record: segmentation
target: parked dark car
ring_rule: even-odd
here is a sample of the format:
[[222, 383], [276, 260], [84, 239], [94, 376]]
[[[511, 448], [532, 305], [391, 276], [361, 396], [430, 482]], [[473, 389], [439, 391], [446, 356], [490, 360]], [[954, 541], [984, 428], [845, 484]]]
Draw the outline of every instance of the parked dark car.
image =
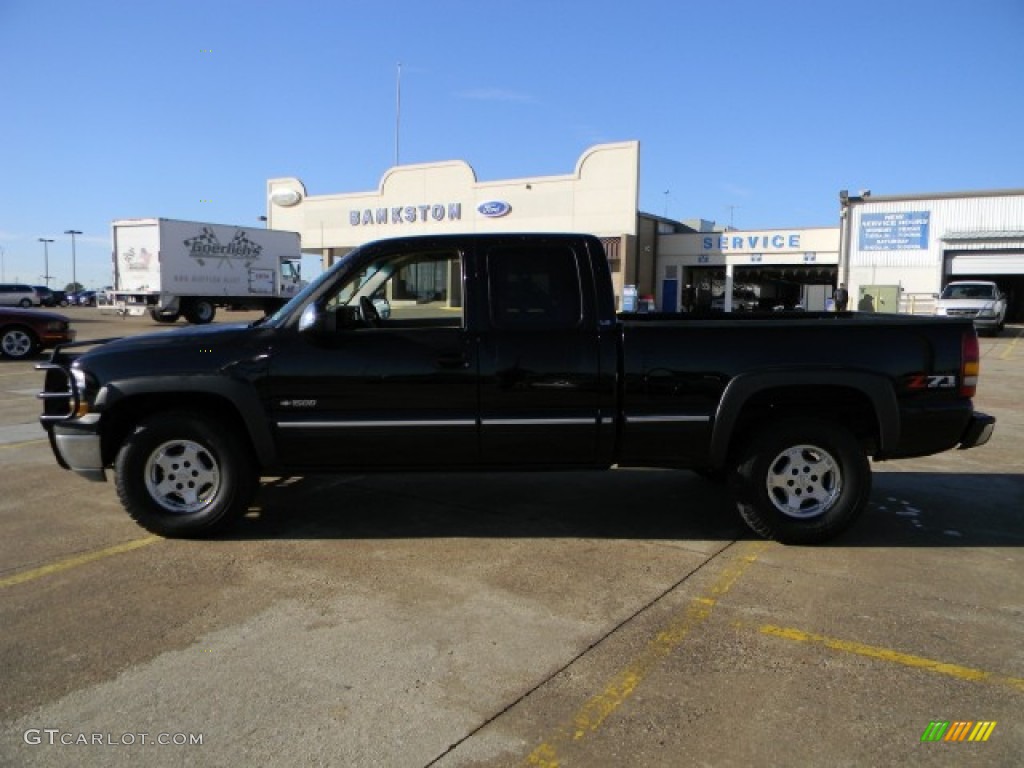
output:
[[39, 298], [41, 306], [49, 307], [64, 306], [68, 306], [69, 302], [65, 291], [51, 289], [45, 286], [32, 286]]
[[32, 287], [38, 297], [40, 306], [51, 307], [55, 306], [54, 294], [52, 290], [45, 286], [36, 285]]
[[86, 290], [88, 291], [81, 291], [75, 294], [75, 304], [79, 306], [96, 306], [97, 302], [97, 291]]
[[63, 315], [52, 312], [28, 309], [0, 308], [0, 354], [11, 359], [23, 359], [37, 353], [42, 349], [52, 348], [59, 344], [71, 342], [75, 339], [75, 331], [71, 329], [69, 319]]

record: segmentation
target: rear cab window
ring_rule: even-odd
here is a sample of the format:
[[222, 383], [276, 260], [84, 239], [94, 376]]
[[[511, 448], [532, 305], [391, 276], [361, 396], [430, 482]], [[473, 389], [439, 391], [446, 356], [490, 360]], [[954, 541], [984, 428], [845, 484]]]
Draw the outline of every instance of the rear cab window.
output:
[[510, 245], [491, 248], [486, 254], [491, 327], [498, 329], [566, 330], [580, 327], [583, 318], [582, 289], [579, 266], [576, 254], [568, 245], [555, 243], [550, 245]]

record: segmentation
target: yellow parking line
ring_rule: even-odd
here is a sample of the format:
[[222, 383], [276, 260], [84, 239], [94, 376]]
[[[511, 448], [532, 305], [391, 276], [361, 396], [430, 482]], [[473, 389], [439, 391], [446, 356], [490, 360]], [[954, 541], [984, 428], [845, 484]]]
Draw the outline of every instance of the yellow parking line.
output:
[[47, 438], [40, 438], [31, 440], [0, 444], [0, 449], [4, 449], [17, 448], [29, 445], [33, 445], [39, 443], [45, 443]]
[[1017, 334], [1007, 345], [1000, 356], [1000, 359], [1007, 360], [1014, 351], [1024, 332], [1024, 329], [1017, 331]]
[[834, 650], [880, 660], [972, 682], [983, 682], [1011, 687], [1024, 693], [1024, 679], [1011, 677], [959, 665], [942, 662], [881, 647], [824, 636], [792, 628], [784, 628], [772, 625], [763, 625], [758, 629], [762, 634], [802, 643], [822, 646]]
[[668, 656], [695, 629], [709, 618], [718, 600], [727, 593], [768, 544], [760, 542], [750, 546], [753, 551], [729, 564], [707, 595], [693, 599], [685, 612], [659, 631], [635, 659], [611, 678], [602, 691], [585, 702], [568, 723], [564, 724], [528, 755], [525, 761], [526, 765], [554, 768], [560, 764], [558, 752], [563, 745], [580, 740], [597, 730], [608, 717], [630, 697], [658, 663]]
[[140, 548], [160, 541], [161, 537], [149, 536], [91, 552], [86, 553], [4, 578], [0, 578], [0, 589], [20, 584], [46, 576], [61, 572], [108, 557]]

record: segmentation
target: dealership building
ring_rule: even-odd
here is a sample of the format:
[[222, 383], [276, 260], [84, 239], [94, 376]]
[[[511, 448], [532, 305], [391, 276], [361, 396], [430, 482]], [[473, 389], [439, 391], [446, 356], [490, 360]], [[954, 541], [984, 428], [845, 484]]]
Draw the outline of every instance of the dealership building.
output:
[[310, 196], [299, 178], [280, 178], [268, 180], [268, 227], [300, 232], [304, 252], [320, 254], [325, 268], [358, 245], [373, 240], [400, 236], [474, 232], [585, 232], [601, 238], [610, 263], [617, 296], [621, 299], [626, 286], [642, 286], [643, 293], [654, 293], [654, 275], [658, 238], [662, 233], [687, 230], [683, 225], [638, 212], [639, 141], [595, 145], [581, 155], [572, 174], [480, 182], [471, 166], [461, 161], [396, 166], [386, 171], [376, 191]]
[[1011, 299], [1010, 320], [1024, 320], [1024, 190], [888, 196], [840, 193], [838, 226], [745, 231], [718, 227], [707, 221], [675, 221], [639, 211], [639, 141], [595, 145], [581, 154], [571, 174], [480, 182], [471, 166], [462, 160], [398, 166], [386, 170], [376, 190], [310, 195], [297, 177], [268, 180], [267, 226], [301, 233], [303, 252], [320, 255], [324, 268], [366, 241], [399, 236], [473, 232], [586, 232], [601, 238], [609, 259], [619, 307], [631, 308], [634, 295], [642, 306], [672, 312], [684, 308], [829, 308], [833, 289], [842, 281], [849, 287], [852, 309], [867, 295], [875, 311], [929, 312], [932, 297], [949, 280], [967, 277], [996, 280]]

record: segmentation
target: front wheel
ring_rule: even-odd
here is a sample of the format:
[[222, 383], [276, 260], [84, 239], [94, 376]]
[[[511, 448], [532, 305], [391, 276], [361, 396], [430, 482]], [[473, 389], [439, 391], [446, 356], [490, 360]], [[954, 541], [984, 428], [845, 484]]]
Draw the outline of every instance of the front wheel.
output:
[[175, 323], [181, 315], [177, 312], [169, 313], [163, 312], [155, 308], [150, 310], [150, 317], [156, 322], [164, 324], [168, 324]]
[[35, 353], [38, 348], [38, 343], [34, 335], [28, 329], [15, 326], [4, 330], [0, 336], [0, 352], [3, 356], [13, 359], [24, 359]]
[[255, 462], [248, 445], [225, 424], [196, 413], [173, 412], [153, 416], [139, 424], [122, 446], [115, 461], [117, 493], [123, 505], [133, 519], [148, 531], [169, 537], [202, 538], [216, 533], [245, 512], [257, 486], [258, 476], [254, 469]]
[[756, 534], [790, 544], [814, 544], [829, 540], [848, 528], [862, 514], [868, 503], [871, 487], [871, 470], [865, 451], [848, 429], [831, 422], [808, 419], [774, 422], [759, 430], [741, 452], [731, 479], [738, 510], [746, 523]]

